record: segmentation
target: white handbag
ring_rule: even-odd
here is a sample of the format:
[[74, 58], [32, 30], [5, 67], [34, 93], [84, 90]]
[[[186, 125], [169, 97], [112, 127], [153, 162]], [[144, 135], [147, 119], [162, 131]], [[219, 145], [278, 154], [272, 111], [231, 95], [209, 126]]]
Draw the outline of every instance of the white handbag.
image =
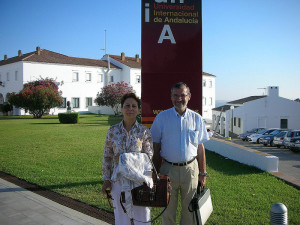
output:
[[211, 201], [210, 189], [206, 188], [201, 189], [200, 185], [199, 187], [198, 185], [197, 191], [188, 208], [190, 212], [194, 212], [194, 218], [195, 224], [200, 225], [204, 225], [213, 211], [212, 200]]

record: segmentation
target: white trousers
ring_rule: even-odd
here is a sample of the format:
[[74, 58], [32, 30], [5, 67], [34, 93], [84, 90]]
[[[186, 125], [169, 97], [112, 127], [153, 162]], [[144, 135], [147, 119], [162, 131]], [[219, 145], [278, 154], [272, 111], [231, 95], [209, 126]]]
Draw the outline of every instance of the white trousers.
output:
[[[115, 225], [131, 225], [130, 218], [124, 212], [120, 203], [121, 187], [119, 183], [114, 183], [113, 181], [112, 185], [112, 189], [111, 192], [113, 200], [114, 213], [115, 219]], [[150, 220], [151, 218], [151, 212], [149, 207], [147, 207], [133, 206], [134, 218], [134, 219], [145, 222]], [[151, 225], [151, 223], [143, 223], [135, 221], [134, 220], [134, 225]]]

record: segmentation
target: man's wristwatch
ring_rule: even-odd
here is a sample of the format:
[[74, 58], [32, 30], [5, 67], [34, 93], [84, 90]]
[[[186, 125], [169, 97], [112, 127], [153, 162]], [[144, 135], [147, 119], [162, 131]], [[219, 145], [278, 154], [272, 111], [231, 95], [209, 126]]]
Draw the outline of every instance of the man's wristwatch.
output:
[[207, 172], [199, 172], [199, 176], [207, 176]]

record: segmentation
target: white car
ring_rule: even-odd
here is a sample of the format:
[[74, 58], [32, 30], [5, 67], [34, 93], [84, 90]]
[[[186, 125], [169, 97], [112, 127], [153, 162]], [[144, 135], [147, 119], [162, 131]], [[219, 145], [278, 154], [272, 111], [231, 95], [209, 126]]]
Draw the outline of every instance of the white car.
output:
[[253, 134], [248, 137], [248, 141], [254, 143], [260, 143], [260, 139], [263, 135], [267, 135], [274, 131], [275, 130], [280, 129], [278, 128], [271, 128], [273, 129], [262, 130], [255, 134]]

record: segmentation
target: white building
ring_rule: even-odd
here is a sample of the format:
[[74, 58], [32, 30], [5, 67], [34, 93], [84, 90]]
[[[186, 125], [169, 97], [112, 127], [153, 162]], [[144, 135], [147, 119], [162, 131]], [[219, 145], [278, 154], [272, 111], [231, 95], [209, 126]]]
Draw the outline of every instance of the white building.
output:
[[221, 106], [212, 110], [213, 118], [213, 129], [226, 137], [238, 135], [254, 128], [277, 128], [300, 129], [300, 103], [295, 101], [280, 97], [279, 94], [279, 87], [275, 86], [269, 86], [267, 89], [267, 96], [253, 96], [233, 101], [227, 103], [227, 105]]
[[[98, 113], [109, 114], [114, 112], [104, 107], [95, 111], [95, 105], [94, 100], [98, 92], [100, 92], [102, 87], [108, 84], [123, 81], [131, 85], [136, 92], [138, 96], [141, 96], [141, 60], [137, 54], [135, 57], [127, 57], [122, 52], [120, 56], [112, 55], [106, 55], [99, 59], [92, 59], [72, 57], [61, 54], [37, 47], [35, 51], [23, 55], [19, 49], [18, 56], [9, 58], [5, 55], [3, 60], [0, 61], [0, 104], [7, 101], [6, 93], [19, 92], [25, 83], [42, 78], [53, 78], [58, 84], [64, 100], [63, 105], [59, 108], [50, 109], [50, 114], [56, 114], [60, 112], [66, 112], [66, 103], [70, 100], [72, 109], [76, 112], [84, 113], [90, 111]], [[207, 73], [203, 73], [203, 117], [211, 122], [211, 109], [215, 107], [215, 76]], [[21, 115], [25, 114], [24, 110], [14, 109], [13, 115]]]

